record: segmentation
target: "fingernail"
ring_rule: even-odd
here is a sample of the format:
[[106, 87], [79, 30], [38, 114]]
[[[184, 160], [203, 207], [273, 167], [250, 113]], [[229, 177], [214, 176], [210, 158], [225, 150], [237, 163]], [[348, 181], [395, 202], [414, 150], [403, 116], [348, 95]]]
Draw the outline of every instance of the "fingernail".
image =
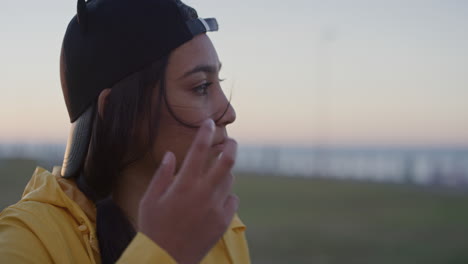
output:
[[163, 166], [167, 165], [170, 161], [170, 152], [168, 152], [170, 151], [166, 152], [163, 158], [162, 163]]
[[213, 120], [211, 119], [208, 120], [208, 125], [210, 130], [213, 131], [215, 130], [215, 124]]

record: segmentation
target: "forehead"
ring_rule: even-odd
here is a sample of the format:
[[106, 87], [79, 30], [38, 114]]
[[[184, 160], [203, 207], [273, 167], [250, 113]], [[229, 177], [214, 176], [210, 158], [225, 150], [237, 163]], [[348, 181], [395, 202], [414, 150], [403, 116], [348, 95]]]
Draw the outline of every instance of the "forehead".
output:
[[184, 73], [193, 68], [199, 65], [213, 65], [217, 67], [219, 64], [219, 59], [216, 51], [209, 37], [205, 34], [201, 34], [177, 48], [170, 54], [168, 62], [167, 71], [167, 78], [176, 78], [181, 77]]

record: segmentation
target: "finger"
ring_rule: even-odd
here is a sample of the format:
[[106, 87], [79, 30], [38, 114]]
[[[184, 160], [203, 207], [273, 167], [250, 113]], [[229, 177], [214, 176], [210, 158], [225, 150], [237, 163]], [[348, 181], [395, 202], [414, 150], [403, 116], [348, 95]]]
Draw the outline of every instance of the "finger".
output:
[[160, 166], [154, 175], [146, 191], [150, 196], [155, 197], [159, 197], [163, 195], [170, 185], [172, 181], [175, 169], [175, 157], [173, 153], [169, 151], [165, 153]]
[[235, 140], [231, 139], [227, 139], [225, 145], [224, 149], [219, 159], [215, 163], [208, 173], [208, 178], [212, 183], [215, 187], [228, 175], [235, 164], [236, 155], [237, 151], [237, 144]]
[[230, 194], [227, 198], [224, 203], [225, 215], [225, 220], [227, 225], [229, 225], [231, 223], [235, 213], [237, 212], [239, 205], [239, 198], [234, 194]]
[[197, 134], [190, 148], [180, 169], [180, 173], [181, 177], [178, 177], [178, 179], [190, 176], [197, 175], [202, 172], [203, 166], [205, 165], [214, 136], [215, 126], [213, 119], [209, 119], [204, 121], [202, 125], [199, 129]]
[[214, 194], [215, 196], [215, 200], [224, 202], [229, 195], [230, 195], [235, 178], [231, 172], [228, 172], [224, 178], [223, 176], [223, 178], [219, 184]]

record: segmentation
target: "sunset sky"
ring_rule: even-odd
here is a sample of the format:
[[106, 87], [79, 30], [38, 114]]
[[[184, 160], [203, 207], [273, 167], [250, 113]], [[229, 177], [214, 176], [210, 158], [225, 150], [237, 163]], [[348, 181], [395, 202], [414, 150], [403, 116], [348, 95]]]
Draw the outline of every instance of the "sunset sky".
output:
[[[437, 145], [468, 146], [468, 1], [301, 1], [192, 0], [184, 2], [196, 8], [201, 17], [216, 17], [220, 25], [220, 32], [210, 34], [223, 64], [221, 76], [228, 79], [224, 84], [228, 93], [232, 93], [232, 102], [237, 112], [237, 120], [230, 130], [230, 134], [242, 143], [313, 145], [319, 144], [342, 145]], [[3, 1], [0, 16], [0, 142], [65, 142], [70, 124], [61, 92], [59, 77], [59, 52], [65, 29], [76, 9], [76, 1], [63, 0], [29, 1]]]

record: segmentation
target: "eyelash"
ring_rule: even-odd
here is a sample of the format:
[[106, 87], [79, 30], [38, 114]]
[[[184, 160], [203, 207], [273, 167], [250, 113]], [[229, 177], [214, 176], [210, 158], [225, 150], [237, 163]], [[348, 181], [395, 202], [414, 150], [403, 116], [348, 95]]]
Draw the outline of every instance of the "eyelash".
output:
[[[202, 84], [194, 88], [193, 89], [193, 90], [197, 95], [202, 96], [206, 96], [208, 93], [208, 91], [207, 91], [209, 87], [210, 86], [214, 83], [210, 82], [207, 82], [207, 83]], [[217, 81], [221, 82], [225, 80], [226, 79], [220, 79]]]

